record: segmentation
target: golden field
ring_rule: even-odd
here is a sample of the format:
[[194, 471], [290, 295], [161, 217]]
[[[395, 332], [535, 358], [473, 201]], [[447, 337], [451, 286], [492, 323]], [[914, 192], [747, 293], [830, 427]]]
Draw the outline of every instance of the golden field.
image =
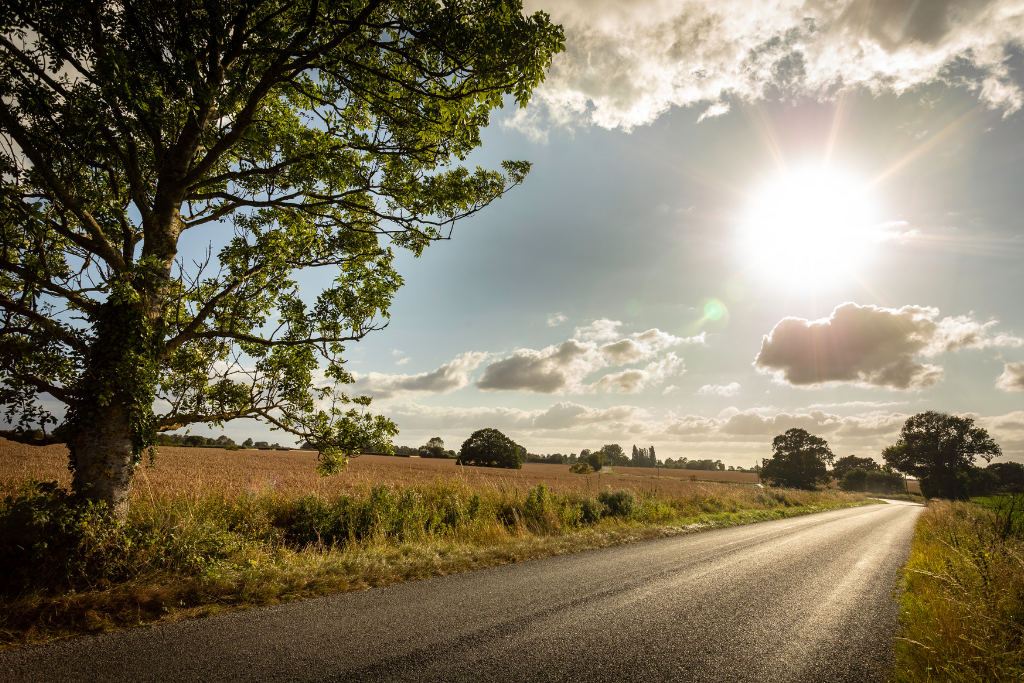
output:
[[[612, 475], [579, 475], [570, 473], [568, 465], [527, 463], [519, 470], [459, 466], [452, 460], [365, 455], [350, 459], [348, 467], [339, 474], [325, 478], [315, 472], [316, 454], [306, 451], [227, 450], [216, 448], [161, 447], [153, 467], [139, 467], [134, 496], [218, 493], [231, 496], [247, 493], [275, 492], [287, 495], [317, 493], [325, 496], [362, 491], [369, 485], [384, 484], [406, 486], [429, 485], [437, 480], [457, 479], [472, 488], [527, 490], [543, 482], [555, 493], [595, 493], [609, 485], [614, 490], [625, 488], [672, 497], [693, 495], [704, 481], [752, 485], [758, 480], [755, 474], [742, 472], [614, 467]], [[10, 494], [30, 478], [70, 485], [66, 447], [59, 445], [43, 447], [28, 446], [0, 439], [0, 496]], [[910, 481], [910, 491], [920, 491], [916, 481]]]
[[[369, 485], [385, 484], [404, 487], [429, 485], [438, 480], [456, 479], [473, 489], [518, 489], [524, 491], [544, 482], [554, 493], [595, 493], [610, 485], [614, 491], [624, 488], [672, 497], [693, 495], [707, 481], [743, 484], [755, 484], [757, 475], [747, 473], [615, 467], [612, 475], [581, 475], [569, 473], [569, 465], [527, 463], [519, 470], [459, 466], [452, 460], [364, 455], [350, 459], [349, 466], [339, 474], [324, 478], [315, 472], [316, 454], [307, 451], [227, 450], [216, 448], [161, 447], [153, 467], [139, 467], [133, 496], [221, 493], [229, 497], [245, 493], [277, 492], [286, 495], [316, 493], [326, 496], [363, 491]], [[30, 478], [70, 485], [66, 448], [60, 445], [35, 447], [0, 439], [0, 495], [8, 495]]]

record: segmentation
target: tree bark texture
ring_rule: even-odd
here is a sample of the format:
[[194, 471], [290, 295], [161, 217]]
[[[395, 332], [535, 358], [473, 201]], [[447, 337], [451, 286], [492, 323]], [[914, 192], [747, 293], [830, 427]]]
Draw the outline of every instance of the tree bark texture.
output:
[[75, 464], [74, 489], [90, 500], [105, 502], [113, 515], [122, 520], [126, 518], [135, 467], [132, 441], [126, 409], [122, 406], [114, 405], [101, 412], [97, 421], [83, 427], [70, 444], [72, 459]]

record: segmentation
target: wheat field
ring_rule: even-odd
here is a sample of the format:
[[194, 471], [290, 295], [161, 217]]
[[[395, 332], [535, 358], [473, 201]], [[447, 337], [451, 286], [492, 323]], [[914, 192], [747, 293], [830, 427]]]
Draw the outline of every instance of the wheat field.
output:
[[[141, 466], [137, 472], [133, 496], [201, 495], [216, 492], [229, 496], [247, 493], [277, 492], [285, 495], [320, 494], [325, 496], [363, 491], [368, 486], [383, 484], [408, 487], [433, 484], [437, 480], [457, 479], [474, 489], [518, 489], [524, 491], [543, 482], [554, 492], [595, 493], [606, 488], [656, 492], [663, 496], [674, 497], [692, 495], [709, 481], [748, 485], [756, 482], [756, 475], [747, 473], [615, 467], [611, 475], [581, 475], [569, 473], [569, 465], [526, 463], [521, 470], [461, 466], [450, 460], [363, 455], [349, 460], [349, 466], [339, 474], [324, 478], [315, 472], [316, 454], [307, 451], [227, 450], [215, 448], [165, 447], [160, 448], [153, 467]], [[10, 495], [26, 480], [57, 481], [68, 487], [71, 479], [67, 466], [68, 450], [62, 445], [35, 447], [0, 439], [0, 495]]]

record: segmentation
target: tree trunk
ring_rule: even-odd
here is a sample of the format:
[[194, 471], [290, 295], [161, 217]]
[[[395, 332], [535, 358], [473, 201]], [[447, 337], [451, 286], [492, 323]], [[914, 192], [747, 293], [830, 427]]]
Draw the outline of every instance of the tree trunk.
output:
[[114, 516], [123, 521], [128, 513], [128, 499], [132, 489], [132, 481], [135, 468], [131, 435], [126, 410], [123, 406], [117, 405], [101, 411], [96, 421], [83, 427], [69, 445], [75, 466], [74, 489], [90, 500], [105, 502]]

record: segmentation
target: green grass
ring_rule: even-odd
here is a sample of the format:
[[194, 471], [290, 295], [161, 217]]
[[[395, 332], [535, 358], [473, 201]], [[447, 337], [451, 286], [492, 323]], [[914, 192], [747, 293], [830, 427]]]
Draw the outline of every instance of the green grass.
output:
[[900, 620], [902, 634], [896, 643], [896, 665], [893, 680], [902, 683], [933, 681], [1024, 681], [1024, 519], [1008, 507], [1006, 497], [988, 497], [976, 503], [932, 501], [919, 522], [904, 573]]
[[513, 488], [474, 490], [458, 480], [438, 480], [432, 486], [369, 486], [357, 493], [327, 497], [262, 494], [228, 497], [221, 495], [155, 497], [133, 506], [125, 525], [112, 524], [101, 509], [69, 506], [65, 493], [53, 486], [29, 486], [0, 505], [0, 647], [33, 643], [89, 632], [211, 614], [218, 611], [264, 605], [648, 539], [799, 515], [867, 502], [863, 496], [835, 491], [806, 492], [710, 484], [691, 494], [671, 498], [652, 491], [636, 493], [606, 490], [594, 497], [575, 493], [552, 494], [543, 483], [525, 491]]

